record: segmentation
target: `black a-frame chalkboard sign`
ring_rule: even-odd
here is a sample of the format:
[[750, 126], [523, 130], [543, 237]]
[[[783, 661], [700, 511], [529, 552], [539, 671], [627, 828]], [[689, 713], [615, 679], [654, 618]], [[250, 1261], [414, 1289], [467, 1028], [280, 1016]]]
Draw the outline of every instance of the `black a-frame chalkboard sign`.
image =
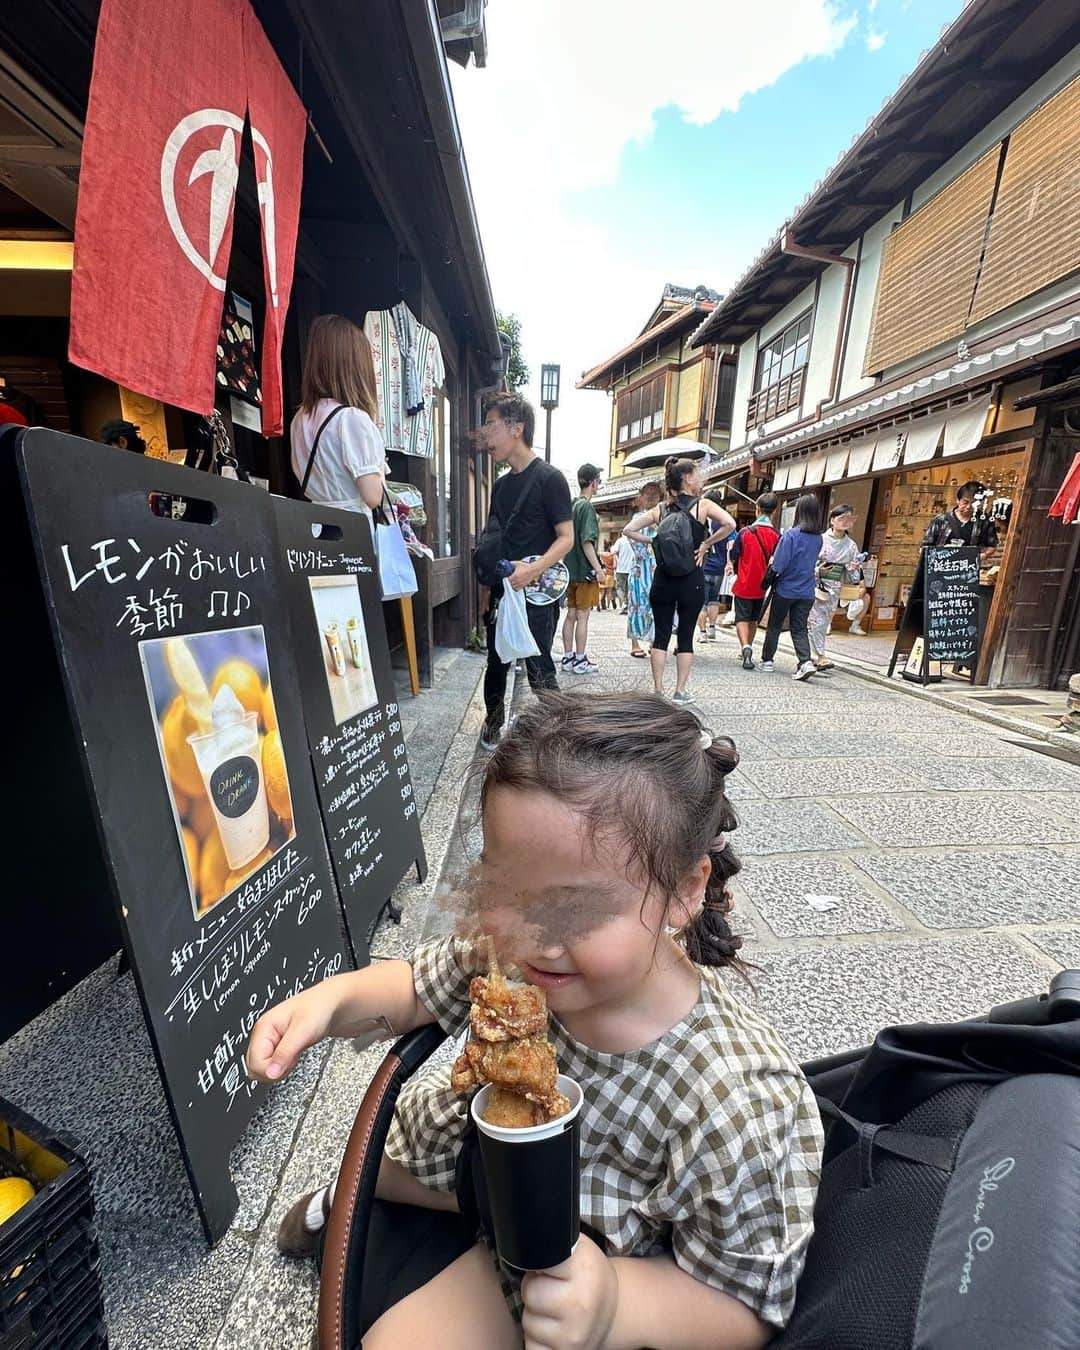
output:
[[[313, 780], [271, 499], [253, 487], [32, 428], [2, 442], [5, 531], [4, 594], [24, 588], [8, 632], [9, 710], [21, 783], [8, 820], [13, 847], [23, 852], [16, 899], [24, 929], [32, 922], [37, 934], [18, 950], [19, 1007], [5, 1011], [5, 1034], [31, 1017], [124, 941], [202, 1222], [210, 1242], [224, 1234], [238, 1206], [227, 1161], [266, 1091], [247, 1077], [243, 1058], [251, 1026], [264, 1009], [351, 964]], [[159, 512], [162, 495], [187, 501], [182, 520]]]
[[941, 681], [941, 668], [946, 664], [965, 671], [971, 683], [975, 682], [982, 637], [980, 594], [980, 550], [973, 546], [923, 546], [916, 573], [897, 635], [888, 671], [891, 678], [898, 663], [904, 663], [904, 677], [925, 684]]
[[357, 962], [366, 963], [375, 926], [395, 886], [414, 863], [421, 881], [426, 876], [426, 861], [382, 612], [382, 602], [369, 522], [364, 515], [274, 498], [285, 597], [292, 627], [314, 769], [333, 864]]

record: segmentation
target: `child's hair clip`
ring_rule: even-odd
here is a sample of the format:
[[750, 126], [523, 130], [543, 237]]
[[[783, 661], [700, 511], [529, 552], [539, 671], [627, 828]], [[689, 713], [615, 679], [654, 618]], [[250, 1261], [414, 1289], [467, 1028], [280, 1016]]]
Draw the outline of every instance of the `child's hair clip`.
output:
[[700, 733], [700, 745], [703, 750], [708, 750], [713, 745], [713, 737], [712, 732], [706, 729], [702, 729]]

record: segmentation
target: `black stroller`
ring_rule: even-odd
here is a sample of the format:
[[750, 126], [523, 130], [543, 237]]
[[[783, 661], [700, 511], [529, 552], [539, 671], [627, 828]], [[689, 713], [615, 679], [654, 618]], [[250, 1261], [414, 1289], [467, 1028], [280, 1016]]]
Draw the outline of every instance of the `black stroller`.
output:
[[[1080, 1345], [1080, 1170], [1080, 971], [1055, 975], [1048, 994], [995, 1008], [984, 1018], [960, 1023], [885, 1028], [872, 1045], [804, 1064], [828, 1127], [825, 1163], [811, 1244], [792, 1322], [771, 1344], [781, 1350], [1076, 1350]], [[389, 1051], [364, 1098], [349, 1139], [322, 1250], [318, 1343], [322, 1350], [358, 1350], [365, 1329], [387, 1308], [431, 1278], [473, 1244], [476, 1227], [461, 1216], [377, 1201], [374, 1195], [379, 1163], [400, 1089], [442, 1043], [445, 1034], [435, 1025], [404, 1036]]]

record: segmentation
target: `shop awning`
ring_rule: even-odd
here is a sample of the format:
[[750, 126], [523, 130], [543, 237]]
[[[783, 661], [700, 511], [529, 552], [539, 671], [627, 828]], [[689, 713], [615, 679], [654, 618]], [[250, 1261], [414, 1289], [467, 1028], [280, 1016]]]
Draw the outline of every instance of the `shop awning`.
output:
[[824, 480], [826, 461], [826, 454], [822, 452], [810, 457], [806, 465], [805, 486], [809, 487], [821, 484]]
[[825, 483], [833, 483], [843, 479], [849, 455], [849, 446], [845, 445], [827, 452], [824, 479]]
[[988, 394], [947, 415], [943, 452], [945, 456], [954, 456], [973, 450], [982, 438], [983, 432], [991, 401]]
[[785, 464], [776, 466], [772, 487], [774, 492], [783, 491], [787, 488], [789, 466]]
[[935, 456], [946, 420], [945, 414], [941, 413], [911, 423], [908, 428], [903, 453], [903, 461], [905, 465], [921, 463], [931, 459]]
[[[872, 467], [874, 471], [885, 470], [897, 467], [900, 462], [907, 430], [897, 432], [894, 428], [882, 432], [878, 438], [875, 446]], [[849, 471], [849, 477], [853, 476]]]
[[805, 481], [806, 463], [805, 459], [800, 461], [796, 461], [789, 465], [788, 470], [787, 489], [791, 490], [802, 487]]
[[847, 479], [863, 476], [870, 471], [873, 461], [877, 439], [876, 435], [851, 441], [847, 448], [848, 454]]

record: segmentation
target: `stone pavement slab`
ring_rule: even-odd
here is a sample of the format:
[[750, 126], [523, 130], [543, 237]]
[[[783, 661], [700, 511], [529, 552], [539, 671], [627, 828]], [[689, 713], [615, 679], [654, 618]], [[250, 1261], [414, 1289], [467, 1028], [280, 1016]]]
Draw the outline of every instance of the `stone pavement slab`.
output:
[[867, 841], [858, 831], [849, 827], [823, 804], [809, 801], [755, 801], [746, 802], [739, 807], [740, 826], [735, 842], [736, 851], [744, 855], [774, 855], [778, 853], [841, 851], [864, 846]]
[[788, 949], [750, 949], [747, 955], [763, 967], [763, 974], [754, 973], [758, 1006], [779, 1029], [800, 1061], [868, 1044], [883, 1026], [924, 1021], [950, 1021], [980, 1015], [995, 1004], [1025, 997], [1045, 989], [1054, 968], [1007, 937], [979, 936], [956, 940], [835, 942]]
[[[772, 933], [779, 937], [812, 937], [903, 930], [905, 923], [875, 892], [864, 876], [843, 860], [827, 858], [774, 860], [748, 856], [736, 881], [737, 890], [751, 902]], [[810, 897], [832, 899], [836, 907], [826, 910], [814, 909]]]
[[1070, 847], [1060, 849], [1005, 847], [860, 855], [853, 861], [898, 904], [914, 914], [927, 928], [979, 928], [1052, 923], [1075, 918], [1080, 910], [1080, 848]]
[[1071, 824], [1054, 818], [1008, 793], [965, 792], [960, 790], [934, 795], [883, 798], [869, 795], [831, 799], [833, 810], [857, 826], [878, 845], [903, 848], [924, 845], [950, 845], [961, 841], [992, 848], [1004, 841], [1023, 843], [1057, 843], [1080, 842], [1080, 815]]

